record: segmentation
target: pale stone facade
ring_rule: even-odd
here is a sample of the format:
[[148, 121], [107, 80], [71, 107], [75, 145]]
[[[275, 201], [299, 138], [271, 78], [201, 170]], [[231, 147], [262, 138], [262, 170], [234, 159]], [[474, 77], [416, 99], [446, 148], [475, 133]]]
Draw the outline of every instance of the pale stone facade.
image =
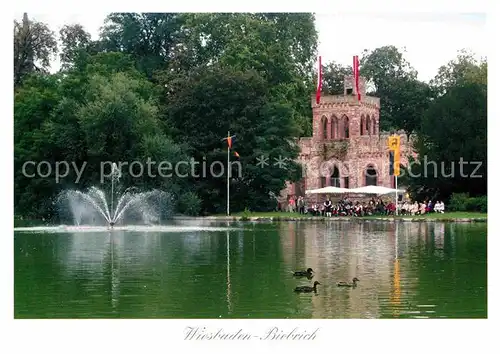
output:
[[[394, 188], [395, 184], [394, 177], [389, 174], [389, 158], [388, 139], [390, 132], [379, 132], [380, 106], [380, 98], [365, 95], [365, 78], [360, 78], [359, 86], [362, 100], [358, 101], [353, 76], [346, 76], [344, 84], [344, 95], [322, 96], [319, 105], [312, 97], [313, 129], [313, 136], [300, 138], [299, 143], [300, 148], [299, 161], [303, 167], [303, 180], [299, 183], [292, 184], [288, 183], [286, 189], [280, 194], [284, 197], [304, 195], [305, 190], [320, 188], [330, 185], [347, 188], [355, 188], [370, 185], [376, 185]], [[401, 143], [400, 163], [406, 166], [408, 156], [415, 155], [411, 149], [405, 132], [398, 132]]]

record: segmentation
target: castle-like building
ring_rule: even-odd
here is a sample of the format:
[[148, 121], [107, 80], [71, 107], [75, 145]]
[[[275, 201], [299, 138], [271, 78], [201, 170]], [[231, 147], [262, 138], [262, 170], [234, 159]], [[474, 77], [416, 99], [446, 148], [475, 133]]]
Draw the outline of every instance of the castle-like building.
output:
[[[281, 196], [287, 198], [294, 196], [305, 196], [305, 190], [315, 189], [330, 186], [349, 188], [355, 188], [370, 185], [382, 186], [395, 188], [395, 178], [389, 174], [389, 153], [388, 140], [390, 132], [379, 132], [380, 120], [380, 98], [366, 95], [366, 78], [360, 77], [358, 86], [361, 99], [358, 101], [354, 76], [346, 76], [344, 80], [344, 95], [322, 96], [318, 105], [314, 95], [312, 99], [313, 127], [313, 137], [301, 137], [298, 142], [300, 147], [299, 161], [303, 167], [301, 181], [297, 183], [287, 183], [286, 189], [282, 191]], [[411, 148], [405, 132], [396, 132], [400, 137], [400, 161], [401, 165], [407, 165], [409, 155], [415, 155]], [[311, 196], [315, 199], [320, 197]]]

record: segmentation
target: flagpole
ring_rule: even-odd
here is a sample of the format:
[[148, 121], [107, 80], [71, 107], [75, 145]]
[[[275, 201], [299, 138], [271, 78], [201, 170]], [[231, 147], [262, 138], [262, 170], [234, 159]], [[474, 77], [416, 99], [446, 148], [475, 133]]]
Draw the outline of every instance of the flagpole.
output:
[[395, 213], [396, 217], [398, 214], [398, 177], [396, 174], [395, 179], [395, 190], [396, 188], [395, 197], [395, 208], [396, 206]]
[[[231, 215], [230, 214], [230, 184], [229, 186], [230, 180], [230, 147], [228, 143], [227, 156], [227, 216]], [[230, 136], [230, 131], [228, 131], [228, 140]]]

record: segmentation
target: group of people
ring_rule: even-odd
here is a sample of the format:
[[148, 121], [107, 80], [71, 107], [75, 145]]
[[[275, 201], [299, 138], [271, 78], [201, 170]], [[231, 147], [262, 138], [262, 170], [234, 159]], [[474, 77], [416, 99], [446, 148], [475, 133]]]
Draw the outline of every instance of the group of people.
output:
[[428, 213], [435, 212], [440, 213], [444, 213], [445, 207], [444, 203], [442, 201], [438, 201], [434, 204], [431, 199], [430, 201], [426, 201], [419, 203], [416, 201], [412, 203], [405, 202], [401, 204], [400, 209], [402, 215], [422, 215]]
[[[334, 204], [329, 197], [322, 203], [313, 203], [308, 206], [304, 197], [300, 196], [298, 197], [289, 197], [288, 204], [286, 210], [289, 212], [297, 212], [301, 214], [310, 214], [314, 216], [324, 216], [328, 217], [335, 216], [354, 216], [377, 215], [394, 215], [397, 207], [398, 215], [421, 215], [433, 212], [444, 213], [445, 207], [444, 203], [441, 201], [434, 203], [431, 201], [427, 201], [420, 203], [416, 201], [412, 203], [407, 201], [395, 203], [394, 201], [389, 201], [385, 202], [381, 199], [372, 198], [363, 202], [357, 201], [354, 202], [345, 197]], [[281, 212], [284, 209], [279, 204], [278, 208]]]

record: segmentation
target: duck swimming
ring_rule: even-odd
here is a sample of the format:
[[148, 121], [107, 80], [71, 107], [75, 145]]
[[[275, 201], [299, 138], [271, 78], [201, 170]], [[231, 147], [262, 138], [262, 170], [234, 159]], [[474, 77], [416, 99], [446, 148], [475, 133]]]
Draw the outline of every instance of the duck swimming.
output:
[[316, 281], [315, 281], [313, 285], [313, 287], [308, 286], [304, 286], [296, 287], [294, 291], [297, 292], [304, 292], [308, 293], [311, 292], [315, 292], [316, 294], [317, 289], [317, 285], [321, 285], [320, 282]]
[[308, 268], [307, 270], [303, 271], [297, 271], [293, 272], [293, 276], [303, 277], [304, 276], [311, 277], [314, 275], [311, 273], [315, 272], [311, 269], [313, 268]]
[[352, 280], [352, 283], [344, 282], [339, 282], [338, 281], [337, 286], [342, 287], [357, 287], [357, 282], [361, 281], [356, 277], [355, 276]]

